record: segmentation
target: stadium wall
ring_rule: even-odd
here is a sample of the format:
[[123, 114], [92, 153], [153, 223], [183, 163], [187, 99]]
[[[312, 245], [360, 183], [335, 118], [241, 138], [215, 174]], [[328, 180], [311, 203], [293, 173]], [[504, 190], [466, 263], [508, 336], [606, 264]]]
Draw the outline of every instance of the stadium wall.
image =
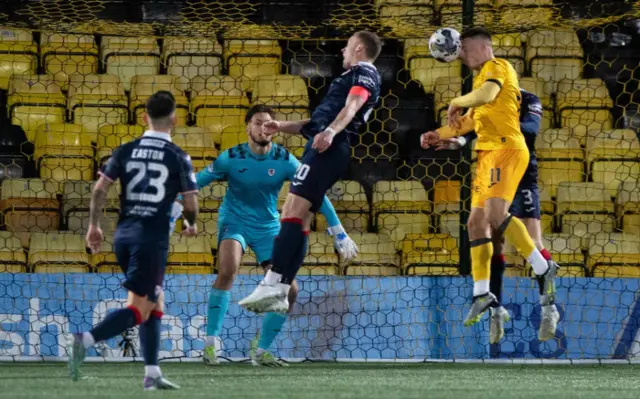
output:
[[[506, 324], [506, 336], [500, 345], [488, 345], [488, 325], [486, 321], [472, 328], [463, 327], [462, 322], [472, 291], [471, 278], [457, 277], [331, 278], [310, 276], [301, 278], [300, 301], [276, 343], [277, 353], [284, 358], [393, 360], [412, 359], [488, 359], [492, 358], [539, 359], [610, 359], [635, 357], [640, 306], [636, 293], [640, 287], [639, 279], [559, 278], [558, 300], [561, 317], [556, 339], [542, 344], [536, 339], [540, 316], [537, 287], [534, 280], [526, 278], [505, 278], [504, 302], [513, 319]], [[65, 356], [65, 333], [86, 330], [103, 318], [108, 311], [120, 307], [125, 302], [126, 292], [120, 286], [120, 276], [108, 274], [0, 274], [0, 357], [39, 356]], [[166, 285], [166, 299], [161, 358], [179, 357], [192, 358], [200, 356], [204, 345], [206, 298], [213, 276], [193, 275], [169, 275]], [[234, 358], [247, 357], [249, 345], [262, 321], [232, 304], [225, 322], [223, 336], [225, 355]], [[231, 300], [236, 301], [249, 292], [259, 278], [240, 275]], [[112, 356], [119, 356], [118, 342], [122, 339], [115, 338], [106, 343]], [[92, 348], [89, 356], [98, 356]]]

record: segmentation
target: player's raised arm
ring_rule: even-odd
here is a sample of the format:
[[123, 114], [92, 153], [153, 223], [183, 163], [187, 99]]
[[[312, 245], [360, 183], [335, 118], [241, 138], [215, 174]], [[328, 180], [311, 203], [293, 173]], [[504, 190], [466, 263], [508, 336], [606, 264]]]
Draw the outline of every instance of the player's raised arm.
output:
[[226, 150], [213, 162], [206, 168], [199, 171], [196, 175], [196, 182], [198, 190], [209, 185], [214, 181], [224, 179], [227, 175], [229, 171], [229, 164], [230, 160], [228, 150]]
[[362, 86], [353, 86], [347, 98], [345, 105], [331, 124], [326, 128], [324, 132], [317, 134], [314, 139], [312, 148], [318, 150], [319, 152], [323, 152], [329, 148], [332, 142], [334, 137], [347, 127], [351, 122], [357, 113], [364, 105], [367, 101], [371, 92]]
[[303, 126], [307, 124], [311, 120], [307, 119], [306, 120], [294, 121], [280, 121], [274, 120], [268, 121], [263, 124], [263, 128], [266, 134], [271, 135], [279, 132], [291, 134], [299, 134]]

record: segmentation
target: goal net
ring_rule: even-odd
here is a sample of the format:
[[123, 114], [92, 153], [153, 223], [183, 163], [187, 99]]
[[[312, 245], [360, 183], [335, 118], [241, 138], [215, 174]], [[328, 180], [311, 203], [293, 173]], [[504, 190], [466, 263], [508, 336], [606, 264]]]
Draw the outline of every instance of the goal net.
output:
[[[470, 183], [476, 166], [472, 145], [456, 151], [420, 150], [419, 135], [446, 122], [446, 106], [473, 77], [458, 61], [444, 65], [430, 57], [426, 41], [438, 25], [463, 29], [463, 2], [450, 0], [255, 1], [221, 1], [125, 2], [73, 0], [13, 2], [0, 12], [0, 141], [0, 361], [66, 357], [65, 334], [87, 330], [127, 300], [111, 244], [118, 213], [119, 186], [109, 193], [102, 224], [107, 237], [100, 254], [90, 254], [84, 244], [92, 185], [97, 171], [116, 147], [144, 133], [144, 102], [155, 90], [170, 90], [177, 99], [177, 125], [172, 139], [192, 157], [196, 171], [205, 168], [222, 152], [246, 140], [243, 115], [252, 104], [268, 104], [282, 120], [306, 119], [343, 68], [341, 50], [350, 34], [361, 29], [375, 30], [384, 40], [384, 49], [376, 64], [383, 80], [381, 99], [354, 145], [350, 170], [328, 194], [344, 225], [361, 250], [357, 259], [346, 266], [337, 256], [323, 216], [315, 217], [307, 256], [299, 275], [300, 295], [272, 349], [283, 358], [341, 360], [634, 359], [640, 352], [640, 190], [638, 16], [637, 2], [553, 2], [549, 0], [485, 0], [473, 2], [473, 22], [491, 29], [496, 56], [510, 60], [519, 74], [521, 87], [539, 96], [544, 108], [537, 146], [543, 244], [561, 266], [556, 300], [561, 316], [556, 338], [543, 343], [536, 338], [540, 320], [539, 293], [529, 265], [506, 244], [504, 251], [507, 265], [502, 302], [511, 315], [501, 343], [490, 346], [488, 318], [468, 329], [461, 324], [473, 296], [465, 221], [470, 209]], [[217, 274], [217, 214], [228, 183], [218, 181], [200, 192], [200, 236], [179, 240], [172, 236], [165, 286], [166, 308], [162, 324], [161, 358], [187, 360], [203, 355], [208, 291]], [[244, 359], [263, 318], [241, 310], [236, 302], [251, 291], [263, 275], [251, 251], [246, 252], [238, 272], [221, 337], [226, 358]], [[91, 357], [116, 360], [138, 355], [135, 329], [90, 351]], [[294, 135], [274, 139], [300, 158], [305, 142]], [[280, 207], [288, 190], [286, 184], [280, 194]]]

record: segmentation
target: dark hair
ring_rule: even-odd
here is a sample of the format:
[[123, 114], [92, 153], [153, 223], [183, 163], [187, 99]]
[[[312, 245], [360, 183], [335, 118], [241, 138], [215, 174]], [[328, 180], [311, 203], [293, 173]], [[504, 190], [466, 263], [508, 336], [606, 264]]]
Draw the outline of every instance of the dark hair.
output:
[[266, 113], [270, 115], [273, 120], [275, 118], [275, 114], [272, 108], [262, 104], [258, 104], [253, 106], [247, 111], [245, 118], [245, 123], [249, 123], [254, 115], [258, 113]]
[[175, 111], [176, 105], [174, 96], [168, 91], [162, 90], [157, 92], [150, 96], [146, 103], [146, 111], [148, 115], [151, 119], [157, 119], [167, 117], [171, 115]]
[[489, 31], [484, 28], [480, 27], [473, 27], [464, 31], [461, 35], [461, 40], [463, 40], [467, 38], [475, 38], [479, 37], [484, 39], [491, 40], [491, 35]]
[[382, 42], [377, 34], [367, 31], [360, 31], [355, 33], [359, 40], [363, 43], [367, 57], [372, 61], [376, 60], [380, 53], [382, 48]]

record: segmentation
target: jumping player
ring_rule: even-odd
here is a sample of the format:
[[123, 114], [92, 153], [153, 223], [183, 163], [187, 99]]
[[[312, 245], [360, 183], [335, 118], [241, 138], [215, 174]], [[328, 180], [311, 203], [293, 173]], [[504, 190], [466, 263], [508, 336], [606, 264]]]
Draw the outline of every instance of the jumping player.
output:
[[[521, 89], [520, 129], [524, 135], [530, 156], [529, 165], [521, 181], [509, 210], [510, 214], [522, 220], [526, 227], [536, 246], [546, 259], [551, 259], [551, 255], [543, 246], [540, 222], [541, 215], [538, 185], [537, 183], [538, 171], [535, 149], [535, 142], [539, 132], [543, 109], [539, 98], [534, 94]], [[491, 304], [490, 331], [490, 344], [498, 343], [504, 335], [504, 322], [509, 320], [509, 315], [505, 308], [501, 306], [502, 300], [503, 277], [506, 265], [502, 251], [503, 239], [495, 230], [492, 234], [494, 254], [491, 260], [490, 290], [497, 298], [497, 303]], [[542, 310], [546, 313], [550, 313], [550, 317], [543, 318], [539, 332], [539, 340], [544, 341], [554, 337], [559, 317], [556, 306], [552, 304], [548, 306], [550, 310]], [[477, 138], [475, 131], [462, 136], [443, 140], [436, 145], [436, 151], [445, 149], [456, 150]]]
[[[256, 312], [263, 312], [267, 309], [284, 312], [289, 306], [287, 299], [288, 292], [305, 255], [306, 245], [305, 231], [309, 230], [313, 214], [319, 210], [324, 200], [325, 194], [348, 168], [351, 154], [350, 138], [357, 135], [358, 128], [365, 123], [378, 100], [380, 92], [380, 75], [373, 64], [381, 50], [381, 43], [376, 34], [361, 30], [349, 38], [347, 45], [343, 50], [343, 66], [347, 71], [333, 80], [325, 97], [314, 111], [310, 120], [293, 122], [273, 121], [266, 126], [269, 132], [300, 133], [309, 138], [302, 158], [302, 162], [295, 175], [282, 214], [280, 231], [274, 243], [272, 258], [273, 267], [251, 295], [239, 302], [241, 306]], [[345, 232], [334, 232], [340, 237]]]
[[74, 380], [78, 379], [80, 365], [84, 359], [87, 349], [96, 343], [113, 337], [136, 325], [140, 325], [139, 332], [145, 367], [144, 390], [175, 389], [180, 388], [163, 377], [158, 364], [158, 354], [160, 342], [160, 321], [163, 314], [164, 300], [162, 287], [169, 245], [169, 228], [172, 205], [180, 192], [184, 199], [184, 215], [190, 226], [182, 233], [191, 237], [197, 233], [195, 223], [198, 211], [197, 188], [190, 157], [171, 141], [170, 133], [175, 123], [175, 99], [169, 91], [159, 91], [150, 97], [146, 104], [145, 122], [149, 123], [149, 128], [142, 137], [118, 147], [102, 170], [93, 190], [90, 208], [90, 223], [86, 237], [87, 245], [93, 253], [99, 252], [103, 236], [100, 226], [100, 218], [109, 188], [116, 180], [120, 180], [122, 189], [119, 220], [114, 239], [114, 251], [125, 276], [124, 286], [128, 291], [127, 307], [111, 313], [90, 331], [75, 335], [70, 348], [69, 367]]
[[[500, 236], [504, 236], [532, 266], [540, 284], [541, 302], [543, 310], [543, 323], [550, 323], [556, 290], [555, 283], [557, 264], [544, 256], [534, 243], [522, 221], [507, 212], [529, 163], [529, 151], [519, 123], [521, 96], [516, 72], [507, 60], [494, 58], [490, 33], [481, 28], [472, 28], [461, 34], [462, 46], [460, 57], [463, 63], [471, 69], [479, 72], [474, 81], [473, 92], [452, 100], [448, 110], [449, 126], [422, 135], [421, 140], [423, 146], [433, 146], [441, 140], [462, 135], [475, 129], [478, 137], [476, 148], [478, 155], [477, 171], [472, 190], [472, 207], [468, 222], [474, 284], [472, 304], [464, 323], [467, 327], [478, 322], [485, 311], [497, 302], [496, 296], [490, 292], [490, 274], [493, 249], [491, 230], [497, 231]], [[470, 109], [465, 115], [460, 115], [463, 108]]]
[[[270, 108], [257, 104], [248, 111], [245, 118], [248, 141], [223, 152], [208, 168], [197, 172], [196, 179], [198, 188], [204, 187], [216, 180], [226, 179], [228, 183], [227, 193], [219, 210], [218, 231], [219, 272], [209, 294], [207, 329], [207, 335], [203, 358], [206, 365], [218, 364], [216, 353], [220, 345], [219, 337], [230, 300], [230, 290], [247, 246], [253, 250], [259, 263], [267, 270], [271, 267], [273, 243], [280, 229], [279, 214], [277, 209], [278, 195], [285, 180], [291, 180], [300, 164], [296, 158], [280, 145], [272, 143], [273, 134], [266, 134], [265, 125], [273, 120], [274, 114]], [[287, 366], [267, 351], [286, 321], [286, 314], [271, 312], [265, 315], [258, 342], [252, 342], [251, 358], [254, 365], [271, 366]], [[347, 236], [328, 198], [324, 198], [319, 210], [326, 218], [337, 248], [347, 261], [357, 256], [357, 248], [354, 242]], [[293, 280], [288, 295], [290, 313], [299, 291]], [[174, 205], [176, 215], [181, 213], [181, 206], [177, 201]]]

